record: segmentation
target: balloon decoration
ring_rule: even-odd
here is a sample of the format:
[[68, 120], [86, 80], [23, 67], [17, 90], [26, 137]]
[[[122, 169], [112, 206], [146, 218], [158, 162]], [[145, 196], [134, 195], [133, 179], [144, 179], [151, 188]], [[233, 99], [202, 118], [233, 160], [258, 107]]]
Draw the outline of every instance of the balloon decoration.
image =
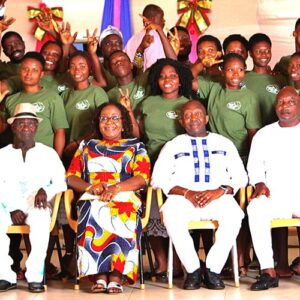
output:
[[43, 43], [44, 43], [49, 40], [54, 40], [54, 38], [42, 28], [39, 25], [38, 19], [43, 22], [52, 24], [53, 27], [56, 32], [58, 32], [58, 23], [56, 22], [61, 22], [63, 19], [63, 8], [61, 7], [56, 7], [48, 8], [45, 3], [40, 3], [39, 8], [35, 8], [30, 6], [29, 5], [27, 10], [28, 14], [28, 17], [31, 22], [34, 22], [33, 33], [35, 37], [38, 41], [37, 40], [36, 50], [39, 51]]

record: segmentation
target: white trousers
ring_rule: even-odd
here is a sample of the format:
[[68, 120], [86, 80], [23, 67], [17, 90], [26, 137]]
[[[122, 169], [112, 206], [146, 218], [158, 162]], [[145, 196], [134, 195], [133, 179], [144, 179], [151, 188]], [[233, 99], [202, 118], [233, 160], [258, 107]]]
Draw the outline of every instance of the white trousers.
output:
[[244, 213], [240, 208], [235, 199], [230, 195], [225, 195], [213, 201], [204, 208], [195, 208], [191, 202], [182, 196], [174, 195], [170, 195], [165, 203], [162, 207], [163, 217], [164, 223], [171, 238], [177, 253], [183, 265], [188, 273], [191, 273], [200, 267], [198, 253], [195, 251], [193, 241], [189, 233], [188, 227], [188, 223], [193, 220], [217, 220], [219, 225], [215, 235], [215, 242], [208, 254], [206, 260], [206, 266], [213, 272], [220, 273], [227, 259], [230, 250], [235, 242], [237, 236], [241, 226], [241, 221], [244, 217]]
[[[30, 232], [29, 237], [31, 245], [31, 251], [26, 263], [26, 275], [27, 282], [42, 282], [44, 273], [44, 262], [46, 255], [49, 239], [49, 228], [51, 220], [49, 208], [45, 209], [32, 208], [27, 211], [28, 215], [25, 222], [30, 226]], [[12, 258], [9, 255], [9, 248], [10, 240], [6, 233], [8, 226], [12, 224], [10, 214], [0, 205], [0, 256], [0, 279], [9, 281], [11, 283], [16, 283], [16, 273], [11, 270], [11, 266], [13, 262]]]
[[252, 200], [249, 204], [247, 208], [249, 223], [250, 230], [252, 238], [253, 246], [260, 264], [261, 269], [274, 268], [274, 264], [272, 244], [271, 231], [271, 223], [273, 218], [291, 218], [294, 216], [300, 216], [300, 204], [298, 199], [287, 196], [270, 199], [265, 196], [260, 197]]

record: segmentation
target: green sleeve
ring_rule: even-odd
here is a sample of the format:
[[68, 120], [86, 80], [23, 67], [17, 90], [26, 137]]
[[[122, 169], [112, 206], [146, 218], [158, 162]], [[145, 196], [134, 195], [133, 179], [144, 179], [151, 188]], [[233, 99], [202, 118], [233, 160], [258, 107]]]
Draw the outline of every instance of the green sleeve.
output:
[[205, 80], [203, 76], [198, 76], [198, 91], [197, 91], [201, 99], [202, 98], [207, 98], [214, 84], [214, 82], [206, 80]]
[[248, 104], [247, 107], [247, 109], [245, 117], [246, 128], [249, 129], [257, 129], [262, 127], [262, 123], [261, 116], [260, 108], [258, 99], [253, 93], [249, 93], [249, 96], [246, 103]]
[[96, 107], [100, 106], [101, 104], [109, 102], [109, 99], [107, 94], [102, 88], [98, 87], [97, 87], [96, 91], [96, 95], [95, 100]]

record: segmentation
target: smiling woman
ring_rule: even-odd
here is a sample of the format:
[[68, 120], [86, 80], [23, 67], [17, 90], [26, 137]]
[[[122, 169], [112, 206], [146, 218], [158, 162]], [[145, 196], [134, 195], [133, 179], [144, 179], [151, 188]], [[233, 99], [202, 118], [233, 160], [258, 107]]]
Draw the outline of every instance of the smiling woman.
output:
[[71, 188], [80, 193], [86, 192], [84, 196], [78, 203], [80, 213], [78, 223], [78, 237], [80, 274], [84, 276], [93, 275], [93, 281], [92, 292], [103, 292], [116, 293], [122, 291], [122, 275], [130, 283], [134, 283], [137, 278], [137, 270], [139, 246], [139, 240], [141, 232], [141, 223], [140, 219], [141, 209], [141, 202], [139, 196], [139, 190], [145, 187], [150, 177], [150, 162], [144, 144], [132, 137], [132, 128], [128, 111], [119, 103], [114, 104], [104, 103], [97, 109], [94, 121], [96, 138], [81, 143], [79, 148], [75, 154], [67, 173], [68, 183]]

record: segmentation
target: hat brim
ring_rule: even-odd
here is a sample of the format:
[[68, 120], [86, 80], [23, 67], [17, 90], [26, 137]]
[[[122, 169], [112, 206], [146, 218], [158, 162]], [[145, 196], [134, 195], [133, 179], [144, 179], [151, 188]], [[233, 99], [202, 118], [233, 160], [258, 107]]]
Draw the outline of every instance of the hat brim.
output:
[[12, 117], [7, 119], [7, 123], [11, 125], [14, 121], [16, 119], [36, 119], [38, 122], [39, 123], [44, 119], [32, 116], [19, 116], [17, 117]]

